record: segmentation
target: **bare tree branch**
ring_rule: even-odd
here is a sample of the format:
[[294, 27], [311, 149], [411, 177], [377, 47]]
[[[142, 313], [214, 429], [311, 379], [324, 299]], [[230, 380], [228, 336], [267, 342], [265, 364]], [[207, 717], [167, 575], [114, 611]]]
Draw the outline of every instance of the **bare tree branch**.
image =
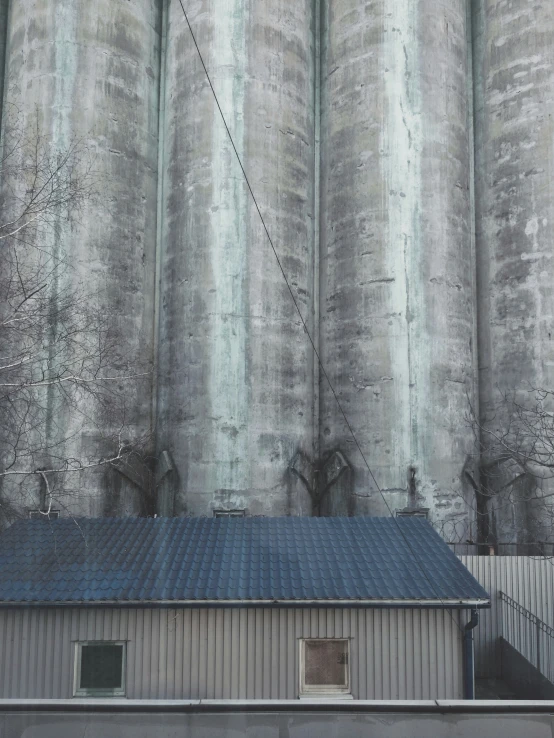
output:
[[[31, 134], [27, 136], [20, 126], [18, 111], [14, 108], [4, 129], [0, 171], [0, 523], [22, 512], [35, 491], [37, 479], [44, 485], [49, 511], [67, 491], [62, 479], [77, 474], [79, 487], [85, 472], [103, 468], [107, 470], [133, 453], [149, 457], [150, 435], [137, 436], [137, 430], [128, 423], [128, 397], [136, 396], [138, 384], [151, 381], [151, 368], [147, 360], [141, 364], [125, 354], [125, 343], [118, 331], [119, 317], [109, 297], [85, 284], [60, 244], [62, 234], [78, 233], [79, 213], [98, 196], [99, 185], [91, 154], [82, 140], [73, 140], [65, 150], [54, 147], [50, 138], [42, 134], [38, 114]], [[78, 442], [83, 432], [97, 439], [102, 451], [83, 450]], [[15, 490], [10, 480], [18, 480]]]
[[540, 530], [543, 540], [554, 539], [554, 506], [549, 501], [554, 495], [548, 488], [554, 478], [554, 391], [527, 385], [498, 393], [497, 402], [488, 408], [483, 417], [478, 417], [468, 398], [469, 413], [467, 419], [474, 432], [478, 474], [470, 480], [475, 493], [475, 510], [479, 542], [497, 544], [497, 529], [502, 520], [509, 520], [520, 543], [533, 534], [533, 530]]

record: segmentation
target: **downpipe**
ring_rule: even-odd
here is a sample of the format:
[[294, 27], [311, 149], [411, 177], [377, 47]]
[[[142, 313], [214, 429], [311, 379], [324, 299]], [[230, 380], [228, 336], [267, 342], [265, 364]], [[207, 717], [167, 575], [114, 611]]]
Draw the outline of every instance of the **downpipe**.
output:
[[479, 622], [478, 612], [475, 608], [471, 610], [471, 620], [464, 626], [463, 641], [464, 663], [464, 699], [469, 700], [475, 700], [474, 656], [474, 635], [473, 631]]

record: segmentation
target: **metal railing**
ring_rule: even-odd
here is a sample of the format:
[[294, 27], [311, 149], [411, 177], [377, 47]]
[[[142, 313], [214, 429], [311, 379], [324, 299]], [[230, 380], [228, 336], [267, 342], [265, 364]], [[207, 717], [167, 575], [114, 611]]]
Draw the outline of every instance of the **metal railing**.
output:
[[554, 683], [554, 629], [542, 621], [535, 615], [503, 592], [499, 592], [499, 596], [502, 603], [502, 632], [504, 639], [531, 663], [544, 676], [550, 681]]

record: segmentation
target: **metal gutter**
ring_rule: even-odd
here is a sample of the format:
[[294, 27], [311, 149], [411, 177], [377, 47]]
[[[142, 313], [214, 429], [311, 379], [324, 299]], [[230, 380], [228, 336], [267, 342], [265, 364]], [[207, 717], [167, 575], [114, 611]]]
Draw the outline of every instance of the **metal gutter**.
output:
[[441, 600], [167, 600], [151, 601], [129, 600], [65, 601], [38, 601], [0, 602], [0, 608], [42, 608], [75, 607], [158, 608], [238, 608], [274, 607], [289, 608], [327, 608], [332, 607], [343, 608], [404, 609], [408, 608], [427, 609], [476, 609], [491, 608], [490, 600], [446, 600]]
[[464, 673], [464, 695], [466, 700], [475, 700], [474, 649], [474, 639], [473, 632], [479, 622], [479, 618], [477, 609], [472, 609], [470, 621], [464, 626], [463, 641], [464, 661], [463, 665]]
[[508, 700], [486, 701], [444, 700], [406, 701], [318, 700], [153, 700], [97, 699], [31, 700], [1, 699], [0, 704], [0, 714], [13, 712], [104, 713], [267, 713], [285, 712], [314, 713], [390, 713], [461, 714], [494, 713], [499, 714], [554, 714], [554, 701], [526, 701]]

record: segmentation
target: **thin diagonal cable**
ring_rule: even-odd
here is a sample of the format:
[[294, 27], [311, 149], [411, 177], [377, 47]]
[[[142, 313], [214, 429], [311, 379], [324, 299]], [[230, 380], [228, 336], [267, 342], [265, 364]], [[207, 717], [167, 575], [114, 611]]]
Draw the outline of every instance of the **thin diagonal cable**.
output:
[[[189, 31], [195, 46], [210, 88], [229, 139], [253, 201], [274, 255], [306, 334], [308, 338], [321, 370], [327, 382], [342, 416], [367, 469], [374, 483], [409, 550], [413, 556], [425, 578], [430, 585], [437, 598], [441, 603], [447, 609], [443, 600], [437, 593], [432, 581], [428, 576], [392, 511], [367, 460], [350, 422], [341, 404], [337, 394], [324, 366], [286, 274], [264, 219], [243, 164], [211, 80], [210, 76], [182, 0], [179, 0]], [[450, 613], [451, 618], [461, 632], [463, 630]]]

